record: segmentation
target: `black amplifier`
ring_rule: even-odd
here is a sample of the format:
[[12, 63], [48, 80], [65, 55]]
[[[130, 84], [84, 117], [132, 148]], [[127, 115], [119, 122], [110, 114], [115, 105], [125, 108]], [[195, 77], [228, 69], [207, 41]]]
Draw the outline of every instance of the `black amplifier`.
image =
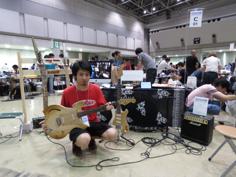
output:
[[33, 129], [41, 128], [40, 122], [46, 119], [43, 117], [35, 117], [37, 118], [32, 118]]
[[186, 112], [182, 121], [181, 128], [181, 137], [198, 143], [204, 145], [208, 145], [211, 143], [213, 134], [214, 122], [214, 117], [212, 116], [201, 116], [193, 114], [189, 112]]

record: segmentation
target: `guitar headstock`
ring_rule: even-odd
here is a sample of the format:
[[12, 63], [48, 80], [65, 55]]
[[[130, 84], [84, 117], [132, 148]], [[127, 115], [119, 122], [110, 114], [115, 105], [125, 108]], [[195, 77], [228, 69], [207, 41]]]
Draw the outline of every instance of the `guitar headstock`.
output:
[[68, 58], [64, 58], [63, 61], [64, 66], [69, 66], [70, 62], [69, 64], [69, 59]]
[[43, 61], [41, 53], [38, 48], [34, 39], [35, 38], [32, 38], [32, 42], [33, 46], [37, 61], [39, 64], [43, 64]]
[[126, 98], [124, 99], [125, 98], [119, 100], [119, 102], [120, 105], [128, 105], [130, 103], [135, 103], [136, 101], [136, 99], [134, 98]]

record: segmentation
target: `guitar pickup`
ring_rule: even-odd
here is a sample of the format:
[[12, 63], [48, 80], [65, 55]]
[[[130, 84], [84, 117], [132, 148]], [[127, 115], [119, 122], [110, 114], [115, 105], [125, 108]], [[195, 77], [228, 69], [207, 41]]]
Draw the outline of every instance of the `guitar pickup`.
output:
[[60, 118], [56, 118], [56, 122], [58, 126], [61, 126], [63, 123], [62, 119]]

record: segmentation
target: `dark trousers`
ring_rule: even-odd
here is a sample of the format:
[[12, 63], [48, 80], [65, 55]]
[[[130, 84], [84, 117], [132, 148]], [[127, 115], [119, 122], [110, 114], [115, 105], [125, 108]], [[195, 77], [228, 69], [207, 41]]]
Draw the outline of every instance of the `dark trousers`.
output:
[[146, 80], [147, 82], [151, 82], [152, 85], [154, 83], [156, 78], [157, 70], [153, 68], [149, 69], [148, 69], [146, 73]]
[[218, 77], [218, 73], [214, 72], [204, 72], [203, 79], [203, 84], [212, 84]]

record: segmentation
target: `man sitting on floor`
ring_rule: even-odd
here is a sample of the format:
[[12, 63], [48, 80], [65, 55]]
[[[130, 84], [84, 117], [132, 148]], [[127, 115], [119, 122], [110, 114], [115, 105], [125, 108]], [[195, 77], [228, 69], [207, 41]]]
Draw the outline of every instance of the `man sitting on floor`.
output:
[[[225, 102], [229, 100], [236, 100], [236, 95], [226, 95], [228, 92], [230, 85], [228, 81], [224, 79], [217, 79], [214, 83], [213, 85], [209, 84], [201, 85], [203, 86], [199, 87], [191, 92], [188, 96], [186, 102], [187, 110], [192, 111], [193, 109], [193, 105], [195, 97], [202, 97], [209, 98], [210, 100], [214, 98], [219, 100], [223, 102]], [[209, 102], [208, 107], [208, 113], [211, 114], [218, 114], [220, 111], [220, 106], [213, 104], [210, 103], [212, 102]]]
[[[105, 104], [107, 105], [106, 110], [110, 110], [114, 107], [109, 103], [107, 103], [101, 90], [97, 85], [89, 83], [90, 77], [92, 71], [91, 66], [88, 62], [75, 62], [72, 67], [72, 73], [76, 81], [74, 85], [69, 87], [64, 90], [61, 101], [61, 105], [68, 107], [72, 107], [73, 104], [79, 101], [83, 100], [88, 103], [89, 106], [82, 108], [85, 110], [93, 109], [100, 106]], [[112, 128], [108, 125], [99, 121], [96, 113], [95, 113], [88, 116], [88, 119], [90, 126], [86, 129], [75, 128], [71, 130], [70, 135], [70, 139], [73, 143], [72, 144], [73, 148], [72, 149], [73, 153], [78, 156], [82, 155], [82, 151], [88, 148], [90, 150], [95, 150], [96, 148], [95, 140], [91, 137], [100, 137], [107, 140], [114, 140], [117, 138], [117, 134], [116, 129]]]

